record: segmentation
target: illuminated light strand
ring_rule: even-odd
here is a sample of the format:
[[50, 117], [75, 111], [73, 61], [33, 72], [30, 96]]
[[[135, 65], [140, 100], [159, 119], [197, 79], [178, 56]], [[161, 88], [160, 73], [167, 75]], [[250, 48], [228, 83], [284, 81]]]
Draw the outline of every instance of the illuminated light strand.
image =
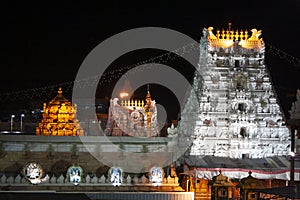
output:
[[[80, 87], [86, 87], [91, 86], [95, 84], [102, 84], [111, 82], [111, 81], [119, 79], [123, 75], [127, 76], [125, 72], [139, 65], [148, 64], [141, 69], [138, 70], [142, 70], [146, 68], [149, 69], [160, 64], [157, 63], [166, 63], [170, 61], [174, 60], [187, 53], [189, 53], [194, 50], [199, 49], [199, 43], [193, 42], [177, 49], [171, 52], [168, 52], [139, 62], [134, 64], [122, 67], [105, 72], [103, 74], [101, 78], [97, 75], [79, 80], [76, 80]], [[48, 95], [50, 99], [53, 96], [52, 93], [56, 93], [58, 87], [63, 87], [64, 92], [72, 91], [74, 81], [68, 81], [70, 82], [65, 82], [46, 86], [17, 91], [8, 92], [0, 94], [1, 99], [0, 101], [10, 101], [20, 99], [36, 99], [34, 98], [42, 99], [46, 99]], [[269, 44], [265, 44], [268, 46], [267, 53], [273, 54], [278, 57], [287, 61], [297, 67], [300, 67], [300, 60], [297, 58]], [[137, 73], [133, 69], [130, 73]], [[100, 79], [99, 83], [97, 81]]]
[[298, 67], [300, 66], [300, 59], [297, 58], [279, 49], [272, 45], [266, 43], [267, 48], [268, 46], [267, 52], [277, 56], [280, 58], [285, 60], [293, 65], [293, 66]]
[[[97, 82], [100, 77], [97, 75], [81, 79], [76, 81], [80, 87], [85, 88], [83, 87], [93, 86], [94, 84], [99, 84], [108, 83], [114, 80], [118, 79], [127, 71], [131, 69], [144, 64], [149, 64], [145, 67], [160, 65], [155, 62], [162, 63], [166, 63], [172, 60], [174, 60], [180, 57], [180, 55], [191, 52], [195, 47], [199, 49], [198, 42], [194, 42], [183, 46], [171, 52], [169, 52], [147, 59], [134, 64], [104, 72], [100, 80], [99, 83]], [[63, 87], [64, 93], [71, 91], [74, 83], [74, 81], [68, 81], [70, 82], [65, 82], [51, 85], [23, 90], [8, 92], [0, 94], [1, 101], [7, 100], [28, 99], [45, 99], [48, 95], [50, 99], [50, 94], [57, 92], [57, 87]], [[186, 47], [192, 46], [188, 51]]]

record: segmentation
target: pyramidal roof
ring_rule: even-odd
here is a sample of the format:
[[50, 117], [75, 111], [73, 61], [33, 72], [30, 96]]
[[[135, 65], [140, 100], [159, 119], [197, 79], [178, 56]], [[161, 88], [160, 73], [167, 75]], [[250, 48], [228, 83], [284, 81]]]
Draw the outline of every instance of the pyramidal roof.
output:
[[63, 96], [62, 88], [60, 86], [57, 92], [58, 94], [49, 102], [48, 106], [57, 105], [61, 105], [63, 103], [66, 105], [71, 105], [71, 102]]

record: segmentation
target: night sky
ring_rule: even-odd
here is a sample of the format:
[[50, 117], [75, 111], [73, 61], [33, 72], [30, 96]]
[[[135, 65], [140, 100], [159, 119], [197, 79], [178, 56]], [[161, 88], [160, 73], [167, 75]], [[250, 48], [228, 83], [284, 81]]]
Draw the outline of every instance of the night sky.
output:
[[[84, 1], [77, 2], [73, 1], [52, 1], [36, 3], [29, 3], [25, 1], [9, 1], [9, 3], [1, 3], [0, 10], [1, 34], [0, 41], [0, 63], [1, 67], [0, 92], [1, 96], [0, 105], [1, 112], [10, 108], [12, 104], [18, 107], [26, 106], [35, 98], [42, 105], [42, 101], [56, 95], [57, 85], [73, 81], [82, 62], [92, 49], [104, 40], [120, 32], [134, 28], [151, 26], [169, 28], [179, 31], [198, 41], [202, 35], [202, 28], [212, 26], [216, 29], [226, 29], [230, 20], [234, 29], [242, 30], [256, 28], [262, 30], [262, 35], [267, 46], [266, 63], [270, 71], [274, 86], [285, 114], [287, 114], [291, 106], [291, 102], [295, 100], [296, 89], [300, 88], [300, 68], [298, 59], [298, 66], [292, 63], [292, 57], [282, 57], [282, 54], [268, 52], [268, 47], [273, 47], [296, 58], [300, 58], [299, 44], [300, 28], [299, 24], [300, 16], [300, 0], [272, 1], [207, 1], [206, 5], [198, 3], [204, 1], [120, 1], [112, 0], [95, 3]], [[110, 66], [113, 69], [134, 64], [138, 62], [162, 54], [160, 50], [141, 50], [123, 56]], [[166, 88], [153, 85], [151, 89], [153, 97], [157, 102], [168, 106], [176, 111], [178, 103], [174, 100], [174, 95]], [[168, 64], [180, 71], [189, 80], [192, 76], [194, 71], [179, 59]], [[110, 96], [110, 91], [113, 86], [113, 81], [100, 88], [99, 97]], [[38, 89], [48, 85], [53, 90]], [[66, 89], [66, 96], [70, 98], [67, 92], [71, 89]], [[26, 91], [19, 94], [14, 91]], [[8, 92], [11, 94], [2, 96]], [[141, 91], [139, 95], [145, 95]], [[42, 95], [45, 93], [51, 96]]]

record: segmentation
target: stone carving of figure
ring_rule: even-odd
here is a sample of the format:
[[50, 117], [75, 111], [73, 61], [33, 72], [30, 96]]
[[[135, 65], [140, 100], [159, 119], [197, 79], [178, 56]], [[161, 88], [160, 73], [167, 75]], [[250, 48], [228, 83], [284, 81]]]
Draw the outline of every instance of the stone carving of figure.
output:
[[213, 34], [212, 30], [215, 29], [213, 27], [209, 27], [207, 28], [208, 34], [208, 38], [211, 39], [217, 39], [217, 37]]
[[252, 34], [250, 38], [248, 38], [248, 41], [252, 41], [250, 40], [256, 41], [259, 39], [259, 35], [260, 36], [262, 31], [260, 30], [258, 30], [254, 28], [254, 29], [251, 30]]
[[167, 129], [168, 137], [172, 137], [177, 134], [177, 127], [174, 127], [174, 126], [173, 122], [170, 128], [169, 126]]
[[112, 100], [113, 106], [119, 106], [118, 101], [120, 100], [117, 98], [115, 98]]
[[257, 135], [257, 126], [255, 124], [251, 123], [250, 124], [247, 129], [249, 134], [249, 138], [255, 138]]

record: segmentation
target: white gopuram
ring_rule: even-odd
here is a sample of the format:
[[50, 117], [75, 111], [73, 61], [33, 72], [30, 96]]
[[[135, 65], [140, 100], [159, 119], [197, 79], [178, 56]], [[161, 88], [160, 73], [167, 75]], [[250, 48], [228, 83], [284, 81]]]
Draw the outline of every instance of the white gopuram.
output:
[[206, 156], [206, 155], [223, 157], [238, 158], [262, 158], [276, 156], [284, 156], [289, 154], [290, 150], [290, 132], [284, 121], [284, 117], [278, 102], [276, 94], [273, 87], [270, 75], [265, 63], [265, 47], [263, 39], [261, 37], [261, 30], [252, 29], [251, 34], [246, 31], [236, 31], [230, 30], [213, 32], [213, 27], [203, 28], [203, 35], [200, 41], [200, 53], [198, 69], [195, 73], [193, 81], [193, 91], [189, 94], [182, 113], [178, 128], [178, 134], [191, 135], [193, 141], [190, 148], [190, 155]]

